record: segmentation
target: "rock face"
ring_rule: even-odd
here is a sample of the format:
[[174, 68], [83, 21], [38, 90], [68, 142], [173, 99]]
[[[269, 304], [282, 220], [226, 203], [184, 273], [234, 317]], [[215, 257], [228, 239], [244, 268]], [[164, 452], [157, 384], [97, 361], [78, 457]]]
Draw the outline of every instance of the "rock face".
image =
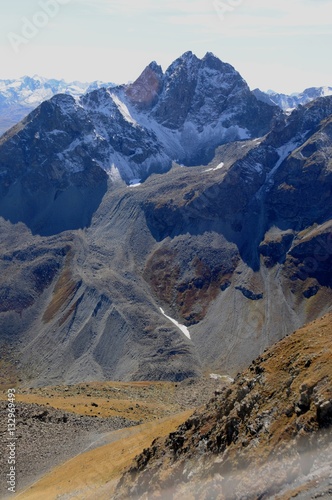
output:
[[[143, 451], [118, 485], [116, 499], [129, 498], [199, 498], [204, 499], [269, 498], [297, 479], [297, 486], [310, 481], [309, 473], [327, 465], [332, 456], [331, 439], [332, 414], [331, 367], [330, 359], [332, 352], [330, 314], [281, 341], [253, 362], [245, 372], [237, 376], [233, 384], [216, 392], [214, 398], [165, 439], [155, 440], [150, 448]], [[331, 473], [331, 467], [322, 474]], [[316, 488], [320, 481], [315, 481]]]
[[[288, 115], [277, 114], [270, 131], [260, 138], [227, 142], [216, 147], [214, 136], [224, 143], [227, 137], [221, 131], [264, 127], [267, 106], [260, 108], [238, 73], [209, 54], [201, 60], [187, 52], [165, 72], [153, 62], [132, 85], [94, 91], [77, 100], [61, 94], [46, 102], [0, 140], [0, 206], [1, 252], [0, 321], [1, 341], [15, 351], [23, 378], [34, 384], [104, 379], [131, 379], [180, 380], [209, 371], [234, 375], [267, 347], [295, 329], [327, 312], [331, 306], [331, 135], [332, 97], [319, 98]], [[215, 152], [210, 164], [187, 168], [170, 161], [180, 151], [188, 161]], [[134, 175], [146, 181], [127, 186]], [[255, 121], [256, 112], [262, 113], [263, 119]], [[192, 140], [185, 134], [192, 129]], [[247, 113], [253, 115], [250, 126]], [[210, 123], [202, 126], [209, 115]]]
[[[72, 135], [79, 136], [90, 126], [82, 123], [82, 115], [73, 120], [67, 120], [67, 113], [77, 108], [72, 96], [60, 95], [44, 103], [19, 125], [6, 134], [0, 140], [1, 156], [0, 163], [1, 176], [0, 193], [0, 212], [3, 217], [15, 223], [21, 220], [35, 231], [44, 234], [54, 234], [69, 229], [83, 227], [90, 224], [92, 215], [97, 208], [107, 188], [107, 175], [97, 162], [89, 160], [86, 152], [77, 139], [73, 154], [78, 158], [69, 164], [68, 156], [73, 152]], [[60, 154], [50, 149], [48, 141], [60, 143], [63, 152]], [[63, 124], [62, 131], [53, 129], [58, 120]]]

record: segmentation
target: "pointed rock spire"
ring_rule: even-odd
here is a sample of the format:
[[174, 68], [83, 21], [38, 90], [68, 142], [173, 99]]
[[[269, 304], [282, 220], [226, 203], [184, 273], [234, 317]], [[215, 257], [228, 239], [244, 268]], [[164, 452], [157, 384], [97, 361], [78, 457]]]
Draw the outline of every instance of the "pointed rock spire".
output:
[[140, 109], [144, 110], [151, 109], [156, 102], [159, 94], [162, 88], [163, 78], [163, 72], [161, 67], [154, 61], [148, 65], [134, 83], [127, 86], [126, 90], [126, 94], [130, 101]]

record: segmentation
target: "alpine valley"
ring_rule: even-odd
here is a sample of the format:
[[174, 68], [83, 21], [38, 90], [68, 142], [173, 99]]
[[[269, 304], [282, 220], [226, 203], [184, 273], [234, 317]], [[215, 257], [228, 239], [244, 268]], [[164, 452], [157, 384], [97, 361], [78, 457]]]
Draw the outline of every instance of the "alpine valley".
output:
[[15, 353], [20, 370], [34, 385], [87, 380], [181, 380], [215, 370], [233, 376], [267, 347], [299, 327], [327, 312], [331, 305], [332, 220], [331, 183], [332, 96], [316, 99], [286, 115], [279, 108], [257, 100], [237, 71], [209, 53], [201, 60], [187, 51], [164, 72], [155, 62], [150, 64], [133, 84], [95, 90], [77, 98], [61, 94], [46, 101], [0, 138], [0, 180], [1, 250], [0, 320], [1, 342]]

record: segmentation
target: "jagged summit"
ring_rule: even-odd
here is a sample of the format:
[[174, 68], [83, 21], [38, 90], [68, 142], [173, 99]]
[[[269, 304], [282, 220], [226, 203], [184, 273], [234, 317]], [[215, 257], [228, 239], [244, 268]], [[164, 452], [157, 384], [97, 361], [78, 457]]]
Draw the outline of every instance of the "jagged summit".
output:
[[151, 109], [155, 103], [159, 93], [162, 87], [163, 73], [161, 66], [154, 61], [148, 65], [137, 79], [131, 84], [126, 87], [126, 95], [133, 104], [135, 104], [138, 109], [143, 110]]
[[[45, 160], [45, 165], [51, 169], [53, 164], [64, 159], [67, 174], [77, 170], [84, 171], [92, 165], [97, 165], [108, 174], [116, 172], [116, 178], [120, 177], [128, 183], [136, 179], [144, 180], [153, 172], [164, 172], [170, 169], [173, 160], [188, 165], [199, 165], [212, 159], [215, 148], [221, 144], [236, 140], [257, 137], [268, 132], [274, 117], [278, 111], [259, 101], [253, 96], [245, 82], [232, 66], [224, 63], [209, 53], [201, 60], [191, 52], [186, 52], [169, 66], [165, 73], [156, 62], [150, 63], [134, 83], [111, 88], [96, 89], [77, 99], [75, 105], [68, 106], [63, 99], [55, 101], [48, 107], [43, 105], [26, 118], [24, 122], [4, 137], [2, 141], [5, 148], [26, 148], [25, 141], [30, 140], [36, 159], [45, 147], [48, 152], [48, 158], [40, 158], [40, 163]], [[43, 132], [43, 142], [33, 140], [46, 120], [48, 133]], [[16, 170], [22, 172], [28, 168], [29, 160], [21, 158]]]
[[[164, 76], [163, 89], [152, 113], [154, 117], [166, 127], [172, 129], [189, 126], [185, 124], [192, 123], [199, 127], [203, 127], [212, 122], [222, 121], [222, 114], [228, 110], [230, 115], [238, 115], [237, 126], [244, 125], [242, 120], [237, 113], [242, 108], [240, 112], [243, 119], [244, 106], [252, 107], [251, 96], [249, 88], [237, 71], [230, 65], [222, 62], [211, 53], [207, 53], [201, 60], [191, 52], [187, 52], [172, 63], [166, 71]], [[247, 122], [243, 127], [242, 134], [246, 135]], [[256, 113], [252, 109], [252, 122], [254, 122]], [[216, 141], [211, 130], [211, 142]]]
[[202, 64], [214, 69], [221, 71], [230, 71], [236, 73], [238, 76], [239, 74], [236, 70], [231, 64], [221, 61], [216, 55], [211, 52], [207, 52], [203, 58], [201, 60]]

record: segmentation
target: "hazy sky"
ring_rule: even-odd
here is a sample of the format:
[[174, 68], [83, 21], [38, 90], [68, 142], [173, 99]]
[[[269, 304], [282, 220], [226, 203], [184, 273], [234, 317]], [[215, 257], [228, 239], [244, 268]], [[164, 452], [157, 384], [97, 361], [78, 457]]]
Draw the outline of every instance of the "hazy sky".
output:
[[300, 91], [309, 86], [332, 85], [331, 53], [332, 41], [332, 0], [166, 0], [24, 0], [2, 1], [0, 24], [1, 39], [0, 43], [1, 79], [36, 74], [49, 77], [88, 81], [99, 80], [120, 83], [135, 79], [149, 62], [156, 60], [165, 70], [170, 63], [184, 52], [190, 50], [200, 58], [208, 51], [212, 52], [222, 60], [233, 65], [247, 81], [251, 88], [260, 87], [263, 91], [271, 88], [283, 92]]

